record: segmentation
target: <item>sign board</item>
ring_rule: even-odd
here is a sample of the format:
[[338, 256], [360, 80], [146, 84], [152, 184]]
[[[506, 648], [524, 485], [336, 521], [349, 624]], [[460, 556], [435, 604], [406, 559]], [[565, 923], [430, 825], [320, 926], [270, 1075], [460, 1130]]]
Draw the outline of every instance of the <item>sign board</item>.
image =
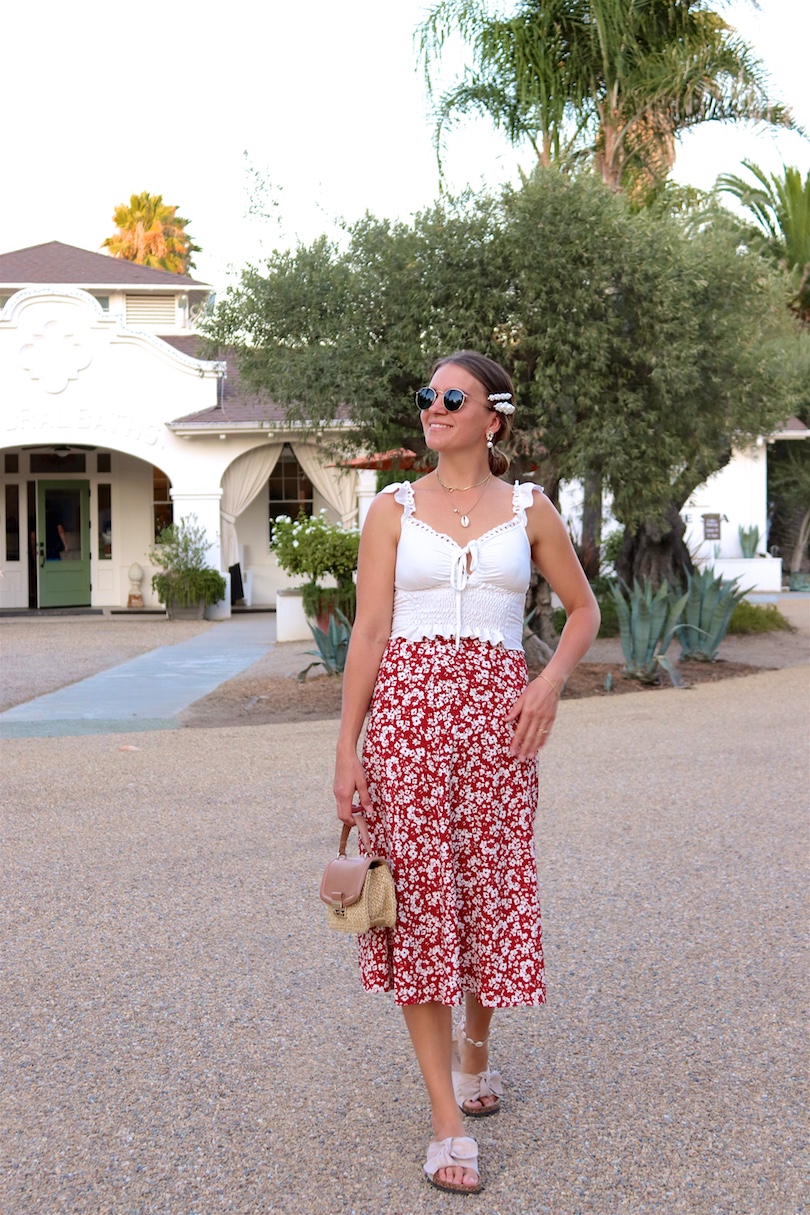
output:
[[704, 541], [716, 541], [721, 539], [721, 518], [720, 514], [705, 514], [702, 516], [704, 531]]

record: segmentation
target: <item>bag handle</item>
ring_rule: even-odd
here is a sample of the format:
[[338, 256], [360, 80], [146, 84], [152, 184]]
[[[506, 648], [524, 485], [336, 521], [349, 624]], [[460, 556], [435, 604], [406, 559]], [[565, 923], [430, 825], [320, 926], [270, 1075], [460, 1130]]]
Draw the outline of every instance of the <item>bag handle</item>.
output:
[[364, 811], [360, 808], [352, 811], [355, 821], [351, 824], [343, 822], [338, 856], [346, 857], [346, 847], [352, 827], [356, 826], [366, 852], [370, 855], [372, 854], [372, 849], [370, 837], [364, 815]]

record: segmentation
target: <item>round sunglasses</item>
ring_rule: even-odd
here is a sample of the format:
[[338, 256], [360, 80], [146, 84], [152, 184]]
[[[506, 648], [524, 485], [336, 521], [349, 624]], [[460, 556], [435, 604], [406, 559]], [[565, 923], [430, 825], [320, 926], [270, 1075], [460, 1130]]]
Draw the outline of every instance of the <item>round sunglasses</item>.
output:
[[[467, 394], [458, 389], [449, 389], [444, 392], [442, 399], [444, 407], [448, 412], [456, 412], [462, 407], [467, 398]], [[422, 387], [415, 394], [415, 402], [420, 412], [427, 410], [431, 407], [440, 395], [436, 390], [430, 387]]]

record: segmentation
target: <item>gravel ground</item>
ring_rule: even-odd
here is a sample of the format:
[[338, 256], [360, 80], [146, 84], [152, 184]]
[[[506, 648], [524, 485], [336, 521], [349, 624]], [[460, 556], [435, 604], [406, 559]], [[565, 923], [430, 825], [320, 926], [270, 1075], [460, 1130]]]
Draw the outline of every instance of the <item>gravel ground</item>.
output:
[[479, 1140], [486, 1191], [480, 1199], [439, 1195], [419, 1179], [430, 1131], [428, 1111], [398, 1012], [387, 998], [365, 995], [358, 984], [352, 941], [327, 931], [315, 896], [320, 873], [338, 838], [329, 793], [336, 722], [6, 741], [0, 744], [5, 807], [0, 838], [4, 900], [0, 1211], [5, 1215], [336, 1215], [412, 1215], [458, 1211], [460, 1202], [499, 1215], [806, 1215], [807, 992], [802, 944], [807, 922], [808, 668], [796, 667], [678, 692], [564, 703], [541, 769], [542, 795], [537, 837], [545, 916], [550, 1004], [544, 1011], [506, 1011], [494, 1022], [493, 1057], [509, 1082], [503, 1114], [469, 1126]]

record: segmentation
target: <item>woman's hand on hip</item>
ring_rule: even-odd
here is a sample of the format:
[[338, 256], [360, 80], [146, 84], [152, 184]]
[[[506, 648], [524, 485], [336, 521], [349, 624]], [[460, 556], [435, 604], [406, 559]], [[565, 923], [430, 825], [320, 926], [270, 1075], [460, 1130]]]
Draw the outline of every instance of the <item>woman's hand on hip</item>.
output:
[[363, 768], [357, 754], [343, 758], [339, 755], [336, 763], [335, 776], [333, 788], [337, 807], [337, 816], [342, 822], [353, 825], [352, 809], [357, 809], [357, 801], [366, 812], [371, 811], [371, 801]]
[[548, 741], [558, 708], [558, 696], [547, 680], [537, 677], [528, 684], [522, 695], [514, 702], [505, 719], [516, 724], [509, 754], [521, 758], [533, 758]]

